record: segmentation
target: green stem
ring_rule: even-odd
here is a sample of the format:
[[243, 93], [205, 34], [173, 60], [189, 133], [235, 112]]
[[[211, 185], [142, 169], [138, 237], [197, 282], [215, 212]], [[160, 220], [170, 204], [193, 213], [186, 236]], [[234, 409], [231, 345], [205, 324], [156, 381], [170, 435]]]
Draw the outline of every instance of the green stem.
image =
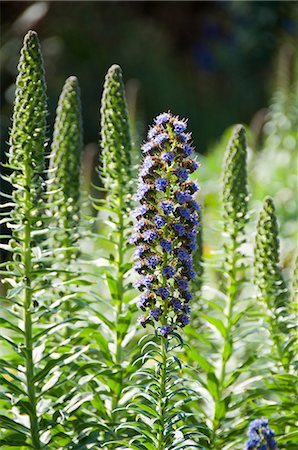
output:
[[[271, 330], [272, 339], [276, 347], [277, 355], [278, 355], [279, 363], [278, 365], [283, 368], [284, 372], [286, 372], [287, 373], [289, 369], [288, 364], [284, 363], [284, 355], [283, 351], [281, 347], [281, 343], [278, 331], [276, 325], [275, 318], [269, 315], [269, 323]], [[271, 308], [271, 305], [269, 300], [268, 297], [266, 302], [267, 306], [269, 312]]]
[[[36, 408], [36, 396], [35, 387], [33, 379], [34, 375], [33, 349], [32, 322], [31, 312], [32, 300], [31, 277], [32, 256], [31, 255], [31, 230], [30, 207], [31, 201], [29, 187], [26, 191], [25, 204], [27, 213], [25, 217], [24, 238], [23, 252], [24, 264], [25, 285], [24, 298], [24, 316], [26, 363], [26, 379], [27, 391], [31, 408], [30, 421], [30, 428], [32, 445], [34, 449], [40, 449], [39, 430], [38, 420]], [[27, 170], [27, 186], [30, 186], [30, 171]], [[29, 165], [27, 162], [27, 169]]]
[[[118, 367], [119, 371], [118, 388], [113, 397], [112, 402], [112, 411], [118, 407], [119, 400], [121, 395], [123, 384], [123, 377], [121, 365], [122, 361], [122, 349], [123, 333], [119, 329], [119, 322], [122, 314], [123, 308], [123, 300], [124, 290], [123, 281], [124, 283], [123, 274], [123, 265], [124, 255], [123, 251], [124, 241], [124, 223], [123, 210], [124, 206], [123, 201], [123, 195], [121, 185], [122, 181], [120, 176], [118, 191], [119, 195], [118, 216], [118, 228], [119, 238], [117, 248], [118, 252], [117, 265], [117, 286], [118, 294], [116, 314], [115, 351], [115, 362]], [[111, 416], [114, 417], [113, 411]]]
[[165, 450], [164, 435], [165, 424], [166, 402], [166, 388], [167, 366], [167, 356], [165, 346], [167, 339], [161, 335], [161, 353], [160, 376], [160, 386], [159, 409], [159, 424], [158, 441], [158, 445], [157, 450]]
[[[229, 285], [227, 293], [228, 301], [228, 309], [226, 317], [227, 321], [226, 326], [225, 343], [223, 347], [221, 357], [221, 368], [219, 380], [218, 391], [218, 397], [215, 403], [215, 408], [212, 427], [211, 448], [216, 449], [216, 433], [220, 425], [221, 419], [217, 414], [217, 405], [222, 401], [222, 397], [224, 392], [224, 386], [226, 374], [226, 367], [233, 349], [233, 342], [231, 334], [232, 326], [233, 310], [237, 292], [236, 270], [237, 250], [237, 243], [234, 237], [232, 241], [232, 246], [230, 250], [232, 257], [228, 274], [229, 274]], [[230, 351], [225, 355], [226, 347], [226, 342], [228, 342], [231, 347]]]

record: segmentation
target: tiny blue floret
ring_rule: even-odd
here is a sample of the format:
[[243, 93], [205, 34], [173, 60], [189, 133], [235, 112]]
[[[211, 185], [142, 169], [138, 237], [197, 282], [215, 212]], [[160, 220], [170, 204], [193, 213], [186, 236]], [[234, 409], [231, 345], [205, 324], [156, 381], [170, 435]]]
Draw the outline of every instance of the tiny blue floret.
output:
[[172, 249], [172, 245], [171, 241], [164, 239], [163, 238], [160, 242], [160, 244], [162, 248], [166, 253], [171, 251]]

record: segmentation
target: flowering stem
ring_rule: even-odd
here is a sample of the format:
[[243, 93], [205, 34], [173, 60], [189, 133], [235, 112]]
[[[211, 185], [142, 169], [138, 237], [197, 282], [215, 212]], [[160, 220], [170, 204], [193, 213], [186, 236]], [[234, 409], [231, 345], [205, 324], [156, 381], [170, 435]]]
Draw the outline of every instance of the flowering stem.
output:
[[[167, 356], [165, 347], [167, 340], [165, 337], [161, 336], [161, 353], [160, 374], [160, 378], [159, 413], [159, 425], [158, 442], [158, 446], [157, 450], [165, 450], [164, 439], [165, 423], [166, 401], [166, 388], [167, 366]], [[164, 321], [164, 325], [167, 323]]]
[[118, 219], [118, 229], [119, 237], [118, 244], [117, 279], [118, 295], [117, 302], [116, 317], [115, 340], [115, 361], [118, 366], [119, 364], [119, 377], [118, 381], [119, 383], [118, 388], [113, 398], [112, 405], [112, 411], [118, 407], [118, 404], [122, 390], [122, 371], [120, 367], [122, 360], [122, 348], [123, 334], [119, 328], [119, 324], [123, 308], [123, 295], [124, 291], [123, 280], [123, 257], [124, 235], [124, 228], [123, 205], [123, 197], [121, 180], [120, 179], [118, 189], [119, 198]]
[[226, 373], [226, 367], [233, 349], [232, 328], [233, 309], [237, 292], [236, 269], [236, 251], [237, 245], [234, 239], [231, 248], [231, 253], [232, 257], [230, 261], [229, 280], [229, 285], [227, 294], [228, 300], [228, 305], [226, 317], [225, 343], [224, 344], [221, 355], [221, 368], [218, 385], [218, 395], [214, 407], [214, 413], [212, 427], [212, 437], [211, 442], [212, 448], [217, 449], [216, 433], [219, 427], [222, 416], [217, 412], [221, 410], [217, 406], [222, 402]]
[[[31, 409], [30, 420], [30, 430], [33, 449], [40, 449], [39, 430], [36, 406], [36, 396], [35, 387], [33, 379], [34, 375], [34, 368], [32, 342], [32, 320], [31, 315], [32, 299], [31, 278], [32, 266], [31, 241], [31, 229], [30, 206], [32, 201], [29, 189], [26, 189], [25, 200], [25, 220], [24, 235], [23, 250], [24, 272], [25, 287], [24, 294], [24, 317], [25, 339], [26, 372], [26, 383], [28, 396]], [[27, 158], [25, 164], [26, 182], [27, 186], [30, 186], [31, 173], [30, 168], [30, 164]]]

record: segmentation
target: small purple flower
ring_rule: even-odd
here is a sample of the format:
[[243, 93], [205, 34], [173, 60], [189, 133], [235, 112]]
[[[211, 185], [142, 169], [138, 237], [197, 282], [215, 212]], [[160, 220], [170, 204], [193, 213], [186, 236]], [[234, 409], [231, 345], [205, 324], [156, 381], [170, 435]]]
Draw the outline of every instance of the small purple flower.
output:
[[193, 148], [190, 146], [186, 144], [182, 147], [183, 152], [187, 155], [185, 156], [190, 156], [192, 154]]
[[145, 250], [144, 246], [138, 246], [135, 251], [134, 253], [134, 257], [136, 258], [139, 257], [143, 257], [144, 254], [146, 250]]
[[156, 256], [151, 256], [147, 259], [147, 263], [148, 267], [154, 268], [159, 264], [160, 260], [160, 258]]
[[143, 328], [145, 328], [147, 323], [150, 321], [150, 318], [146, 316], [142, 316], [138, 318], [138, 322], [141, 326], [142, 325]]
[[176, 173], [177, 177], [183, 182], [185, 182], [188, 178], [188, 171], [185, 169], [182, 168], [176, 171]]
[[196, 212], [195, 212], [191, 214], [189, 218], [190, 222], [195, 226], [198, 226], [199, 224], [198, 216]]
[[174, 130], [175, 132], [179, 134], [185, 131], [186, 129], [186, 123], [183, 121], [176, 120], [173, 122]]
[[165, 266], [162, 271], [163, 274], [168, 278], [172, 278], [175, 274], [175, 270], [170, 266]]
[[196, 278], [196, 273], [193, 269], [189, 269], [191, 270], [188, 270], [187, 274], [190, 279], [193, 280]]
[[186, 314], [190, 314], [191, 310], [190, 306], [187, 304], [183, 306], [184, 310]]
[[158, 320], [160, 316], [162, 313], [161, 309], [159, 308], [154, 308], [156, 309], [152, 309], [150, 312], [150, 316], [154, 318], [152, 319]]
[[166, 219], [163, 217], [159, 215], [155, 215], [153, 219], [155, 223], [157, 228], [160, 228], [166, 224]]
[[179, 317], [179, 321], [182, 327], [183, 327], [189, 324], [190, 323], [190, 319], [189, 315], [185, 314], [184, 314], [180, 316]]
[[151, 229], [144, 232], [143, 237], [144, 241], [150, 243], [158, 237], [158, 234], [156, 230], [152, 229]]
[[140, 175], [140, 177], [146, 176], [149, 172], [152, 167], [154, 166], [154, 162], [150, 156], [146, 156], [143, 162], [142, 168], [139, 175]]
[[154, 120], [157, 125], [161, 125], [166, 123], [168, 122], [170, 118], [170, 114], [168, 113], [162, 113], [158, 115], [155, 119], [156, 120]]
[[146, 194], [150, 189], [149, 185], [145, 183], [141, 183], [138, 188], [138, 190], [134, 196], [134, 199], [137, 200], [142, 200], [145, 196]]
[[161, 158], [165, 161], [165, 162], [170, 163], [174, 160], [175, 156], [173, 152], [169, 152], [162, 154]]
[[140, 235], [137, 233], [132, 234], [128, 239], [128, 242], [132, 244], [133, 244], [137, 243], [140, 239]]
[[146, 142], [146, 143], [142, 145], [141, 150], [142, 148], [143, 153], [147, 153], [154, 148], [154, 144], [151, 142]]
[[184, 235], [185, 234], [185, 230], [184, 226], [178, 223], [173, 224], [172, 226], [174, 230], [177, 234], [180, 237]]
[[137, 303], [137, 307], [143, 310], [144, 312], [147, 305], [149, 296], [148, 293], [144, 293], [140, 295]]
[[194, 200], [192, 200], [190, 204], [190, 208], [195, 209], [193, 210], [198, 211], [200, 210], [200, 206], [199, 203]]
[[188, 302], [192, 300], [192, 296], [191, 292], [187, 291], [184, 291], [182, 295], [185, 300], [186, 301]]
[[192, 164], [191, 171], [193, 172], [199, 168], [199, 164], [195, 161], [193, 161]]
[[147, 137], [148, 135], [148, 139], [152, 139], [158, 132], [158, 131], [157, 127], [152, 127], [148, 132]]
[[147, 213], [149, 208], [145, 205], [141, 205], [141, 206], [135, 209], [132, 214], [135, 218], [137, 218], [141, 216], [143, 216]]
[[187, 250], [183, 248], [179, 248], [177, 251], [177, 255], [179, 260], [181, 261], [185, 261], [185, 260], [189, 259], [190, 256]]
[[182, 290], [187, 290], [188, 288], [188, 280], [184, 278], [176, 278], [176, 280], [175, 280], [177, 284], [179, 289]]
[[158, 296], [159, 295], [162, 299], [165, 299], [169, 297], [170, 293], [169, 289], [166, 287], [162, 286], [158, 288], [156, 292]]
[[199, 190], [199, 188], [196, 183], [192, 182], [193, 181], [189, 181], [183, 185], [186, 187], [187, 191], [188, 191], [192, 194], [193, 194]]
[[160, 205], [165, 214], [170, 214], [174, 209], [173, 204], [169, 201], [162, 201]]
[[175, 298], [171, 300], [171, 303], [172, 307], [176, 310], [180, 310], [181, 312], [182, 308], [182, 304], [180, 300]]
[[133, 267], [133, 268], [136, 272], [141, 273], [144, 269], [145, 267], [142, 261], [138, 261]]
[[183, 265], [186, 269], [190, 269], [189, 270], [193, 268], [193, 266], [191, 258], [190, 257], [184, 260], [183, 261]]
[[142, 230], [141, 229], [145, 226], [145, 222], [144, 220], [140, 220], [137, 222], [136, 223], [134, 227], [134, 230], [138, 232]]
[[189, 220], [191, 216], [191, 213], [189, 209], [185, 207], [179, 207], [178, 210], [179, 215], [186, 219], [187, 220]]
[[160, 327], [160, 333], [163, 337], [167, 337], [171, 332], [172, 331], [172, 327], [168, 325]]
[[179, 191], [175, 193], [175, 196], [178, 202], [178, 203], [182, 204], [185, 203], [186, 199], [186, 194], [183, 192]]
[[154, 144], [158, 145], [162, 145], [163, 143], [169, 139], [169, 137], [167, 133], [163, 133], [156, 135], [154, 139]]
[[151, 285], [154, 279], [152, 275], [148, 275], [144, 276], [142, 280], [141, 281], [141, 282], [145, 287], [150, 288]]
[[163, 238], [160, 242], [160, 244], [164, 252], [166, 252], [166, 253], [171, 251], [172, 249], [172, 245], [171, 241], [164, 239]]
[[190, 134], [188, 133], [180, 133], [179, 136], [182, 142], [188, 142], [191, 138]]
[[165, 178], [160, 178], [156, 180], [155, 185], [155, 186], [158, 191], [162, 191], [163, 192], [165, 191], [168, 184], [169, 183], [167, 179]]

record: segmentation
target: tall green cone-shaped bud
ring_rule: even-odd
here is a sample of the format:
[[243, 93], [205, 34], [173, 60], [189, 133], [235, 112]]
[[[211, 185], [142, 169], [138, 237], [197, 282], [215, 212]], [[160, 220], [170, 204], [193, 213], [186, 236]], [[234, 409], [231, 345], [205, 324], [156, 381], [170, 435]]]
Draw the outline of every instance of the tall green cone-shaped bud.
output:
[[41, 195], [44, 185], [42, 176], [45, 165], [44, 153], [46, 130], [46, 118], [47, 114], [46, 91], [43, 62], [38, 37], [34, 31], [29, 31], [25, 37], [18, 67], [19, 73], [16, 83], [16, 95], [13, 116], [13, 123], [10, 135], [9, 164], [14, 171], [10, 178], [12, 184], [15, 188], [13, 195], [15, 206], [12, 216], [21, 220], [26, 220], [30, 217], [30, 221], [39, 222], [39, 215], [38, 207], [43, 201]]
[[[13, 115], [13, 124], [10, 137], [9, 162], [7, 166], [12, 170], [10, 178], [13, 189], [14, 208], [10, 220], [13, 238], [10, 243], [13, 260], [9, 265], [13, 270], [13, 278], [8, 280], [12, 287], [21, 289], [10, 297], [17, 299], [23, 310], [18, 321], [23, 330], [21, 334], [16, 333], [14, 338], [18, 348], [12, 357], [13, 363], [18, 367], [26, 367], [21, 380], [18, 376], [14, 376], [15, 389], [9, 389], [8, 397], [15, 397], [16, 393], [25, 391], [27, 396], [20, 401], [15, 401], [16, 411], [20, 402], [29, 405], [28, 411], [30, 426], [30, 442], [26, 439], [26, 444], [35, 449], [41, 448], [39, 437], [39, 421], [37, 413], [37, 405], [35, 373], [35, 362], [33, 356], [35, 342], [33, 338], [33, 321], [36, 317], [35, 310], [38, 304], [37, 298], [40, 293], [37, 288], [39, 280], [35, 270], [35, 236], [41, 232], [43, 228], [42, 217], [44, 206], [43, 192], [44, 186], [43, 180], [47, 106], [46, 101], [46, 89], [42, 57], [37, 34], [30, 30], [25, 37], [18, 68], [19, 72], [16, 84], [16, 96]], [[23, 444], [24, 437], [20, 424], [16, 424], [12, 427]], [[24, 411], [19, 410], [15, 416], [20, 418]], [[21, 390], [18, 379], [22, 382]]]
[[223, 216], [224, 222], [224, 230], [232, 238], [234, 238], [243, 231], [247, 218], [247, 205], [248, 201], [247, 178], [247, 170], [246, 166], [247, 150], [245, 131], [244, 127], [238, 124], [234, 129], [232, 136], [228, 145], [225, 157], [223, 177], [223, 202], [224, 212]]
[[266, 197], [264, 201], [263, 208], [261, 212], [257, 226], [257, 230], [255, 246], [254, 272], [255, 270], [254, 280], [257, 287], [259, 296], [266, 304], [269, 311], [269, 315], [274, 315], [278, 326], [281, 331], [285, 331], [282, 321], [278, 320], [287, 314], [289, 295], [279, 265], [279, 250], [278, 227], [273, 201], [270, 197]]
[[132, 166], [131, 161], [131, 153], [132, 149], [127, 106], [126, 102], [121, 68], [117, 65], [112, 65], [108, 71], [105, 80], [101, 106], [101, 137], [100, 144], [102, 152], [102, 161], [101, 176], [104, 186], [107, 190], [107, 198], [110, 204], [115, 204], [122, 203], [122, 210], [127, 205], [129, 198]]
[[[55, 122], [53, 140], [51, 150], [48, 185], [49, 199], [54, 211], [53, 223], [60, 229], [55, 234], [54, 246], [67, 248], [75, 245], [78, 238], [77, 228], [78, 228], [80, 216], [79, 212], [80, 188], [80, 175], [82, 148], [83, 146], [80, 90], [77, 78], [73, 76], [67, 79], [65, 83], [59, 99]], [[70, 251], [65, 251], [64, 256], [67, 260], [75, 253]]]

